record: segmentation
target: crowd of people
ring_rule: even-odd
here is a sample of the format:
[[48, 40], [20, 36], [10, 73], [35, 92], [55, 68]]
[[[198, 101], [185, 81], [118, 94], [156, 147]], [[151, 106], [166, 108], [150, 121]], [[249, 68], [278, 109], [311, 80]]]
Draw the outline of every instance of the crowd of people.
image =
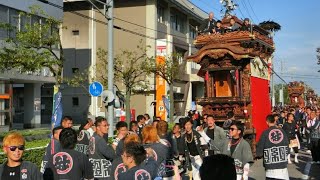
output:
[[252, 27], [249, 18], [246, 18], [244, 19], [242, 24], [237, 23], [235, 18], [233, 17], [228, 18], [229, 22], [227, 24], [229, 25], [223, 25], [221, 20], [217, 20], [217, 22], [214, 18], [214, 14], [215, 13], [211, 12], [209, 13], [209, 17], [203, 22], [199, 28], [199, 34], [221, 34], [221, 35], [225, 33], [237, 31], [251, 31]]
[[[300, 148], [302, 143], [306, 143], [307, 152], [311, 154], [313, 159], [312, 163], [320, 164], [320, 140], [319, 142], [320, 136], [320, 110], [316, 107], [309, 107], [284, 108], [282, 109], [276, 108], [273, 112], [276, 118], [278, 127], [283, 129], [288, 137], [289, 141], [290, 151], [295, 153], [294, 162], [298, 163], [298, 158]], [[288, 158], [288, 163], [292, 163], [289, 153]]]
[[320, 163], [320, 132], [319, 111], [307, 107], [274, 112], [266, 117], [266, 123], [270, 127], [263, 132], [257, 145], [256, 155], [254, 158], [250, 145], [243, 137], [245, 128], [241, 121], [236, 120], [232, 111], [228, 112], [228, 118], [221, 127], [216, 124], [213, 116], [204, 113], [201, 117], [199, 112], [190, 111], [186, 117], [179, 119], [179, 123], [175, 123], [171, 131], [169, 131], [168, 123], [160, 119], [151, 120], [148, 114], [137, 116], [136, 121], [131, 121], [129, 125], [123, 121], [119, 121], [116, 125], [116, 137], [108, 137], [109, 124], [105, 118], [88, 116], [87, 120], [80, 126], [78, 131], [73, 129], [73, 119], [67, 115], [62, 119], [61, 126], [55, 127], [52, 131], [52, 138], [47, 148], [39, 171], [35, 164], [21, 159], [25, 148], [25, 141], [23, 136], [16, 132], [10, 133], [3, 139], [3, 148], [8, 160], [0, 166], [0, 179], [67, 179], [71, 180], [86, 179], [115, 179], [119, 180], [140, 179], [201, 179], [205, 180], [215, 178], [235, 180], [248, 179], [250, 167], [255, 159], [263, 158], [263, 162], [266, 172], [266, 179], [289, 179], [287, 164], [291, 163], [290, 150], [295, 153], [294, 162], [299, 163], [298, 158], [300, 143], [303, 139], [307, 140], [314, 163]]

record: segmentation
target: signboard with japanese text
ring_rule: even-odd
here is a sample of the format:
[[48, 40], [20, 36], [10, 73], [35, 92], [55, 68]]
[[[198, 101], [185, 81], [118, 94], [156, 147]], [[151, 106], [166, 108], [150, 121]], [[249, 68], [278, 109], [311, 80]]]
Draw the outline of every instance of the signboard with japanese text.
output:
[[[165, 120], [166, 118], [166, 114], [165, 105], [162, 97], [166, 95], [166, 82], [162, 77], [158, 76], [156, 76], [156, 116], [161, 118], [161, 120]], [[166, 40], [164, 39], [158, 39], [156, 43], [157, 53], [156, 62], [157, 64], [161, 64], [165, 63], [166, 47]]]

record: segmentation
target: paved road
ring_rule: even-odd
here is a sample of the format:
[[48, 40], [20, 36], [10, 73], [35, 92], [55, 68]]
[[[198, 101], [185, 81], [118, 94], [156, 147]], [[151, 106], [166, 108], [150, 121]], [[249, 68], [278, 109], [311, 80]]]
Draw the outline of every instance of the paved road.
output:
[[[320, 164], [311, 164], [312, 159], [310, 154], [306, 153], [306, 149], [301, 149], [299, 152], [298, 160], [299, 158], [299, 163], [297, 164], [293, 162], [294, 155], [291, 155], [293, 164], [288, 164], [288, 168], [290, 179], [291, 180], [309, 179], [310, 180], [320, 180]], [[254, 163], [250, 169], [249, 178], [251, 180], [264, 180], [265, 178], [265, 171], [262, 164], [262, 160], [259, 160]]]

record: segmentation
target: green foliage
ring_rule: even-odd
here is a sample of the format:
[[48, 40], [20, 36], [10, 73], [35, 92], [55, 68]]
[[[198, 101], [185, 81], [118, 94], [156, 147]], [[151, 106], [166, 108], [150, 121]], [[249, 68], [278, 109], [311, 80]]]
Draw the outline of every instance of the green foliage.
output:
[[[9, 39], [8, 37], [0, 50], [0, 70], [5, 71], [13, 69], [17, 69], [23, 72], [34, 72], [41, 71], [42, 67], [47, 67], [54, 75], [58, 83], [62, 83], [62, 78], [63, 56], [61, 42], [60, 43], [59, 26], [61, 25], [61, 21], [55, 19], [47, 15], [38, 6], [34, 6], [30, 8], [32, 13], [23, 13], [21, 12], [17, 18], [23, 19], [27, 22], [25, 26], [20, 28], [9, 24], [0, 23], [0, 28], [10, 31], [10, 35]], [[40, 16], [43, 17], [41, 22], [36, 22], [32, 25], [30, 19]]]
[[89, 76], [90, 72], [89, 69], [87, 69], [83, 71], [79, 71], [75, 73], [74, 73], [72, 77], [64, 77], [64, 82], [68, 84], [69, 86], [76, 87], [81, 87], [85, 89], [88, 93], [89, 96], [88, 88], [87, 87], [88, 83], [94, 80], [89, 81]]
[[108, 67], [108, 62], [107, 55], [108, 55], [107, 51], [101, 48], [98, 48], [97, 52], [97, 56], [98, 58], [96, 64], [96, 77], [99, 82], [103, 85], [106, 90], [107, 88], [108, 81], [107, 77], [108, 71], [107, 65]]
[[[142, 46], [142, 40], [136, 49], [126, 50], [122, 50], [115, 56], [114, 61], [114, 76], [115, 82], [122, 83], [126, 88], [125, 92], [126, 96], [126, 112], [130, 112], [130, 99], [131, 95], [135, 92], [144, 91], [150, 85], [146, 82], [146, 78], [150, 72], [146, 68], [146, 63], [151, 59], [147, 54], [147, 47]], [[98, 59], [96, 67], [97, 69], [97, 78], [106, 88], [108, 76], [107, 75], [106, 68], [108, 64], [107, 51], [103, 49], [99, 48], [97, 52]], [[130, 113], [126, 113], [126, 118], [128, 122], [130, 119]]]
[[179, 60], [182, 56], [181, 54], [177, 53], [173, 53], [173, 54], [163, 57], [162, 62], [160, 63], [157, 62], [157, 59], [150, 59], [144, 67], [151, 73], [153, 73], [163, 78], [169, 85], [172, 84], [173, 84], [174, 80], [178, 79], [181, 74], [180, 69], [181, 71], [181, 67], [183, 67], [183, 63], [182, 65], [179, 64]]
[[[118, 82], [122, 82], [125, 86], [127, 92], [131, 93], [133, 89], [140, 88], [145, 88], [148, 86], [145, 82], [145, 78], [148, 74], [145, 67], [146, 61], [152, 58], [147, 56], [146, 51], [147, 53], [147, 48], [141, 45], [142, 43], [140, 42], [136, 49], [130, 50], [122, 50], [117, 54], [115, 55], [114, 62], [114, 79]], [[99, 48], [97, 52], [97, 58], [98, 56], [97, 65], [97, 77], [100, 82], [106, 87], [107, 83], [107, 79], [108, 54], [106, 50]]]
[[173, 130], [173, 128], [175, 124], [175, 122], [169, 122], [168, 125], [168, 132]]
[[[34, 162], [40, 169], [42, 158], [45, 152], [45, 147], [50, 141], [49, 137], [48, 139], [36, 140], [30, 142], [26, 142], [26, 150], [24, 151], [23, 158], [24, 160]], [[2, 149], [1, 148], [0, 153], [0, 164], [2, 164], [6, 159], [6, 155], [1, 153], [3, 153]], [[44, 148], [34, 149], [30, 150], [30, 148], [35, 148], [38, 147], [42, 147]]]
[[20, 131], [15, 130], [7, 132], [4, 132], [0, 133], [0, 141], [2, 141], [2, 140], [7, 134], [15, 131], [20, 133], [21, 135], [25, 137], [29, 136], [40, 135], [48, 135], [52, 132], [51, 131], [50, 129], [41, 129], [33, 130], [35, 129], [32, 129], [28, 130], [18, 130]]
[[[41, 149], [26, 150], [23, 155], [23, 160], [32, 162], [36, 164], [39, 168], [40, 170], [42, 158], [45, 152], [45, 148], [39, 148]], [[6, 155], [4, 154], [0, 154], [0, 164], [4, 163], [6, 160]]]

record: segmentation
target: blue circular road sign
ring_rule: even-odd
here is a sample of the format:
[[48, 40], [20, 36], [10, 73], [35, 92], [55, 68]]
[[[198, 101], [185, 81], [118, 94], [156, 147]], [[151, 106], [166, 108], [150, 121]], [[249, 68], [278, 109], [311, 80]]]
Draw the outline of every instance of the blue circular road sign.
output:
[[103, 87], [101, 83], [96, 81], [96, 82], [91, 83], [89, 87], [89, 93], [93, 96], [97, 96], [101, 95], [101, 94], [103, 91]]

